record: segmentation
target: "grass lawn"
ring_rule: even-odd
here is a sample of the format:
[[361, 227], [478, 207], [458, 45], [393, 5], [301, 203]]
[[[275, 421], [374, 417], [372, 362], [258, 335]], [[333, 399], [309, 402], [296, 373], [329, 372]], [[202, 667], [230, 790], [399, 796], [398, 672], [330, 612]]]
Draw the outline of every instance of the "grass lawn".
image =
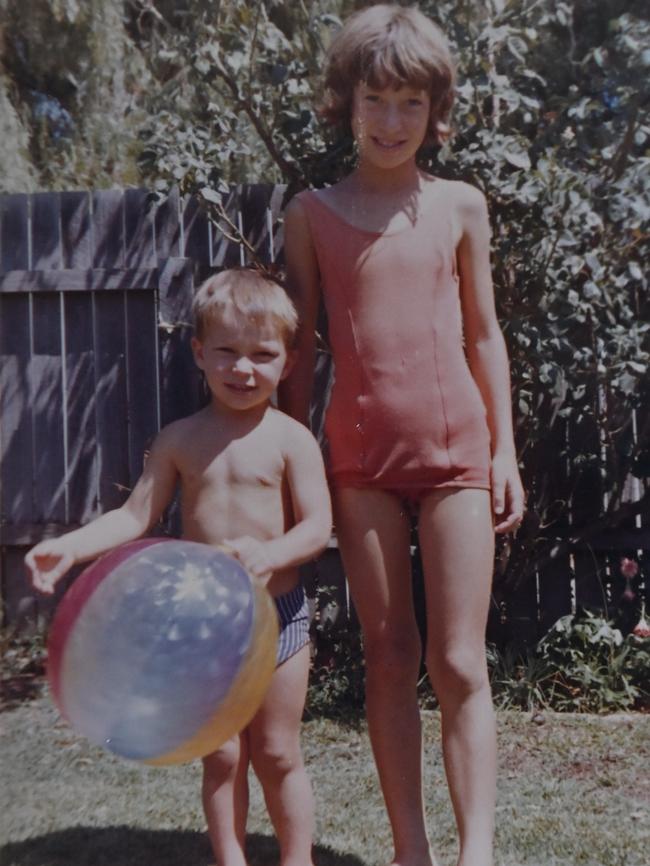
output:
[[[122, 761], [78, 738], [58, 716], [48, 697], [41, 695], [0, 712], [0, 865], [5, 866], [202, 866], [210, 861], [199, 798], [200, 764], [158, 770]], [[650, 866], [650, 716], [633, 714], [604, 717], [546, 714], [535, 723], [527, 713], [503, 712], [499, 714], [500, 765], [496, 857], [497, 866]], [[328, 720], [306, 721], [303, 742], [317, 800], [317, 866], [381, 866], [390, 856], [389, 837], [365, 727], [355, 729]], [[441, 866], [454, 865], [455, 844], [452, 817], [441, 765], [439, 716], [433, 711], [424, 715], [426, 799], [429, 823]], [[250, 866], [277, 864], [277, 852], [258, 786], [254, 783], [249, 828]]]

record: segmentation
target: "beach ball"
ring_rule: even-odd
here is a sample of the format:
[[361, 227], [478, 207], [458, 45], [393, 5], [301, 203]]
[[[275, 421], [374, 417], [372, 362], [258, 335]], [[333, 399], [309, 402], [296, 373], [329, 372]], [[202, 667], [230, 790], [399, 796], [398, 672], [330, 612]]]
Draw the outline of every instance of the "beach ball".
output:
[[248, 724], [258, 709], [275, 668], [278, 631], [276, 607], [265, 589], [256, 584], [237, 560], [211, 546], [187, 541], [151, 538], [128, 543], [100, 557], [76, 579], [57, 608], [48, 640], [48, 676], [53, 698], [60, 711], [76, 731], [119, 756], [153, 764], [176, 764], [209, 754]]

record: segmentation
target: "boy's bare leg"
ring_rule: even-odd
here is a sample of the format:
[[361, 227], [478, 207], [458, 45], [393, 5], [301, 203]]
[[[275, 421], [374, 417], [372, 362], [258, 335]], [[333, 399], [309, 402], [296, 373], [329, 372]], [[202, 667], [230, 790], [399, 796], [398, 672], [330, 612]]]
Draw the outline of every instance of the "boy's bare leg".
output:
[[414, 613], [410, 572], [410, 523], [397, 497], [384, 491], [347, 488], [335, 491], [334, 500], [337, 535], [356, 610], [362, 626], [366, 669], [366, 709], [371, 740], [381, 786], [391, 825], [395, 849], [393, 863], [397, 866], [432, 866], [433, 861], [425, 825], [422, 789], [421, 730], [416, 688], [421, 656], [421, 644]]
[[232, 738], [218, 750], [203, 759], [203, 773], [202, 796], [204, 810], [208, 826], [208, 833], [215, 858], [218, 866], [247, 866], [245, 856], [245, 840], [249, 795], [247, 772], [249, 759], [248, 734], [246, 730], [238, 736]]
[[305, 646], [276, 669], [262, 706], [249, 726], [250, 759], [262, 786], [268, 811], [275, 829], [281, 851], [281, 866], [312, 866], [312, 845], [314, 829], [314, 810], [311, 786], [303, 762], [300, 744], [300, 729], [306, 694], [310, 657], [309, 646]]
[[493, 568], [494, 540], [489, 491], [475, 489], [431, 492], [422, 503], [419, 520], [420, 545], [425, 576], [428, 628], [427, 667], [441, 707], [443, 751], [448, 782], [460, 836], [459, 866], [492, 866], [492, 858], [496, 779], [496, 741], [494, 716], [485, 655], [485, 634]]

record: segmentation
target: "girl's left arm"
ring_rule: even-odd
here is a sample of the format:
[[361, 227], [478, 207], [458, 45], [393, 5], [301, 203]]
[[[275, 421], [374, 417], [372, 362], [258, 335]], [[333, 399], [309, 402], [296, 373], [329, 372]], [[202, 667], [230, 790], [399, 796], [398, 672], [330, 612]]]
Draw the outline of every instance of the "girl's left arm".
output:
[[505, 343], [496, 314], [490, 264], [490, 231], [486, 200], [479, 190], [465, 183], [456, 183], [457, 193], [458, 234], [457, 259], [467, 360], [486, 407], [488, 424], [491, 436], [492, 462], [491, 469], [492, 497], [496, 532], [503, 533], [516, 529], [522, 519], [524, 507], [524, 493], [518, 469], [513, 432], [509, 364]]

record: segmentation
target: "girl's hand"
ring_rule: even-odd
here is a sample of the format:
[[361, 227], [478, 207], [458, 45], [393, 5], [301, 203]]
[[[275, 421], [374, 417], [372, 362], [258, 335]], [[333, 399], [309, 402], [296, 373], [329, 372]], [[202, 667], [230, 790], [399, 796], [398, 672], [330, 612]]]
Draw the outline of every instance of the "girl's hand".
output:
[[31, 549], [25, 557], [25, 562], [32, 584], [36, 590], [46, 594], [52, 594], [58, 582], [75, 563], [75, 558], [67, 542], [60, 538], [44, 540]]
[[275, 568], [269, 554], [269, 544], [248, 536], [244, 536], [233, 540], [224, 540], [222, 544], [225, 550], [239, 561], [252, 577], [259, 579], [264, 583], [268, 582]]
[[519, 473], [515, 456], [494, 454], [492, 461], [491, 472], [493, 510], [495, 517], [495, 532], [502, 534], [516, 531], [523, 519], [524, 507], [524, 492]]

